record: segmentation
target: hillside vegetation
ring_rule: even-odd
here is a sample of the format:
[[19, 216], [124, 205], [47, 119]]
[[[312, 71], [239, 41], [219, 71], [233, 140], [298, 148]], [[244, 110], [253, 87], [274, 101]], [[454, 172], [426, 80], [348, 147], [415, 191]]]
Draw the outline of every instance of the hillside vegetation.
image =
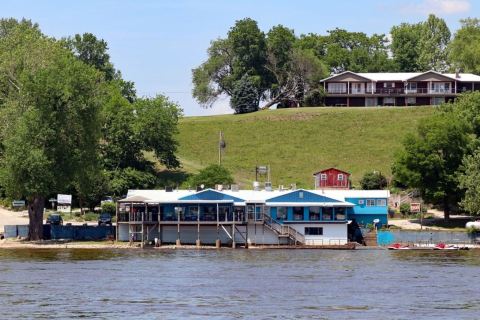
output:
[[232, 171], [238, 183], [244, 188], [251, 188], [251, 183], [255, 178], [255, 165], [270, 165], [273, 186], [295, 184], [299, 187], [311, 188], [313, 184], [312, 174], [327, 167], [337, 167], [352, 173], [353, 184], [357, 185], [364, 173], [373, 170], [379, 170], [387, 176], [391, 176], [391, 166], [395, 152], [401, 148], [401, 144], [406, 134], [414, 131], [419, 121], [434, 113], [434, 107], [393, 107], [371, 108], [323, 108], [312, 108], [269, 110], [249, 114], [200, 117], [186, 117], [180, 121], [178, 139], [180, 144], [178, 153], [185, 171], [194, 173], [209, 164], [218, 162], [218, 148], [219, 130], [224, 132], [226, 147], [222, 163], [227, 168]]

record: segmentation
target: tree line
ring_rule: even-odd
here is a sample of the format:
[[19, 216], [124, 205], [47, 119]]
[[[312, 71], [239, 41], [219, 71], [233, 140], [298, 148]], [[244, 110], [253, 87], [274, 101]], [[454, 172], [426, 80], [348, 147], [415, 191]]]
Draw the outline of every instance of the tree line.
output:
[[274, 26], [266, 34], [260, 30], [256, 21], [249, 18], [238, 20], [229, 30], [226, 38], [220, 38], [212, 41], [208, 50], [208, 59], [192, 71], [193, 97], [205, 108], [211, 107], [218, 98], [224, 95], [230, 97], [230, 105], [235, 113], [243, 113], [252, 112], [275, 105], [279, 107], [302, 106], [317, 106], [322, 104], [324, 93], [319, 81], [331, 74], [339, 73], [347, 70], [355, 72], [419, 72], [434, 70], [439, 72], [456, 71], [480, 73], [480, 19], [470, 18], [461, 20], [461, 27], [453, 36], [444, 20], [432, 14], [426, 20], [418, 23], [403, 23], [391, 28], [389, 36], [375, 33], [370, 36], [362, 32], [353, 32], [338, 28], [327, 31], [326, 35], [312, 33], [296, 36], [293, 30], [281, 25]]
[[[2, 19], [0, 23], [0, 141], [0, 195], [12, 199], [27, 199], [30, 220], [29, 240], [42, 239], [42, 223], [44, 207], [48, 197], [60, 193], [72, 193], [78, 198], [80, 207], [94, 207], [104, 194], [123, 195], [130, 188], [152, 188], [160, 182], [155, 167], [156, 160], [168, 168], [179, 168], [179, 161], [175, 154], [178, 145], [174, 137], [182, 111], [178, 105], [161, 95], [151, 98], [139, 98], [136, 94], [134, 84], [123, 79], [120, 71], [115, 69], [110, 60], [107, 43], [89, 33], [61, 39], [54, 39], [43, 34], [38, 25], [28, 20]], [[152, 154], [152, 159], [146, 157], [146, 152]]]

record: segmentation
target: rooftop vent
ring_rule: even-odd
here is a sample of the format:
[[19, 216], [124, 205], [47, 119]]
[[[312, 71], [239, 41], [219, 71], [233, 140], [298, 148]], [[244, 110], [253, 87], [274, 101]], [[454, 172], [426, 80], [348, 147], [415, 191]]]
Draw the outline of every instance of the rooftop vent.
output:
[[173, 187], [171, 186], [166, 186], [165, 188], [165, 192], [172, 192], [173, 191]]
[[265, 190], [268, 191], [272, 191], [272, 183], [270, 182], [265, 182]]
[[231, 191], [238, 192], [239, 190], [239, 186], [237, 184], [233, 184], [230, 186], [231, 190]]
[[215, 186], [215, 190], [222, 191], [223, 189], [223, 185], [221, 184], [216, 184]]
[[255, 191], [259, 191], [260, 189], [260, 183], [258, 181], [254, 181], [253, 184], [253, 188]]

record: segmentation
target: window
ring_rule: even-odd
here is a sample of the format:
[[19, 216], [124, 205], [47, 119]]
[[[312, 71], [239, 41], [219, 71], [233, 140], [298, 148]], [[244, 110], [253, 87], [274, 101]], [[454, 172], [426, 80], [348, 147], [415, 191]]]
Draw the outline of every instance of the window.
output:
[[364, 205], [365, 201], [363, 199], [359, 199], [358, 202], [359, 205]]
[[416, 93], [417, 91], [417, 83], [415, 82], [411, 82], [407, 83], [407, 84], [405, 88], [405, 93]]
[[432, 82], [431, 85], [431, 92], [429, 93], [449, 93], [451, 92], [450, 87], [450, 83], [448, 82]]
[[338, 174], [337, 179], [339, 181], [343, 181], [344, 179], [344, 175], [342, 174]]
[[385, 206], [387, 205], [386, 200], [387, 199], [377, 199], [376, 201], [376, 205], [379, 206]]
[[415, 105], [416, 103], [416, 97], [407, 97], [406, 100], [406, 104], [409, 105]]
[[384, 82], [384, 88], [395, 88], [395, 83], [393, 82]]
[[445, 102], [445, 98], [443, 97], [433, 97], [432, 100], [432, 105], [439, 105]]
[[365, 84], [363, 83], [352, 83], [352, 94], [361, 94], [365, 93]]
[[393, 97], [385, 97], [383, 100], [383, 104], [386, 105], [394, 105], [395, 103], [395, 98]]
[[327, 174], [322, 173], [320, 176], [320, 178], [322, 181], [326, 181], [327, 179]]
[[367, 199], [366, 201], [366, 205], [367, 207], [371, 206], [375, 206], [375, 199]]
[[345, 208], [341, 207], [337, 207], [339, 208], [335, 208], [335, 220], [345, 220], [346, 217], [345, 212]]
[[287, 219], [287, 208], [285, 207], [277, 207], [277, 219], [279, 220], [283, 220]]
[[322, 219], [325, 220], [329, 221], [332, 220], [333, 216], [333, 208], [331, 207], [324, 207], [322, 211]]
[[294, 220], [303, 220], [303, 216], [304, 208], [302, 207], [293, 207], [293, 216]]
[[309, 207], [309, 220], [320, 220], [320, 207]]
[[328, 85], [327, 89], [328, 93], [346, 93], [347, 90], [346, 83], [328, 83]]
[[367, 88], [366, 86], [367, 90], [366, 88], [367, 93], [372, 93], [372, 89], [373, 87], [373, 92], [375, 92], [375, 88], [372, 83], [367, 83]]
[[305, 235], [323, 235], [323, 228], [321, 227], [305, 227]]

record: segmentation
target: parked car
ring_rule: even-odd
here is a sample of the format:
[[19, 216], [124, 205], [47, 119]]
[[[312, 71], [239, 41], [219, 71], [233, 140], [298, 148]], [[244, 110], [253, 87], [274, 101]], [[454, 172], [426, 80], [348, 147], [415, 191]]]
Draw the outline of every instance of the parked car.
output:
[[56, 225], [63, 225], [63, 219], [61, 215], [59, 214], [51, 214], [47, 217], [46, 222], [47, 224]]
[[108, 213], [101, 213], [99, 216], [98, 220], [98, 224], [99, 226], [104, 225], [112, 225], [112, 218], [110, 214]]
[[105, 196], [107, 197], [103, 197], [101, 201], [101, 206], [104, 203], [114, 203], [114, 201], [113, 197], [109, 196]]

